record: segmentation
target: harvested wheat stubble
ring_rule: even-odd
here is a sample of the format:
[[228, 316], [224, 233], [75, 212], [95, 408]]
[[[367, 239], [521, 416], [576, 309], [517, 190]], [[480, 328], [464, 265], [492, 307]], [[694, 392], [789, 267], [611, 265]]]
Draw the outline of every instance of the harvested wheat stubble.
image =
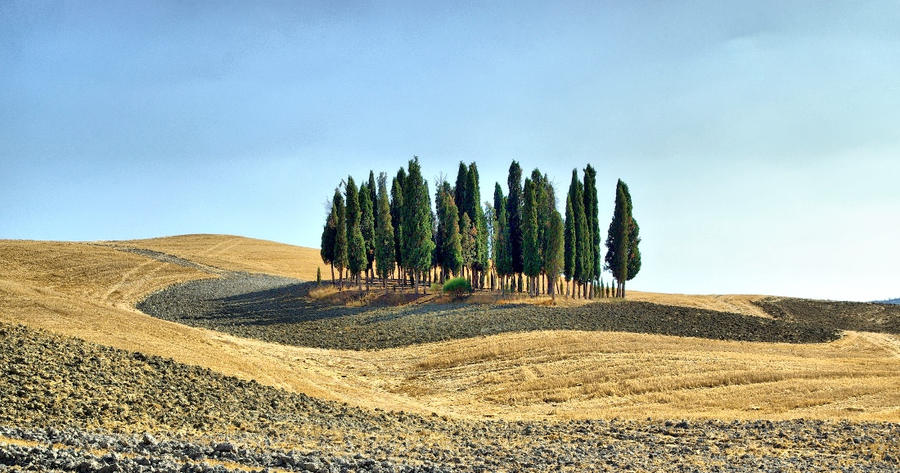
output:
[[201, 471], [213, 464], [244, 470], [268, 467], [290, 471], [439, 472], [462, 471], [613, 471], [630, 470], [749, 471], [897, 471], [900, 427], [897, 423], [854, 423], [805, 420], [777, 421], [639, 421], [597, 420], [546, 422], [466, 421], [403, 413], [357, 409], [236, 379], [161, 358], [126, 352], [22, 327], [0, 324], [0, 382], [0, 464], [30, 470], [97, 471], [112, 464], [127, 471]]

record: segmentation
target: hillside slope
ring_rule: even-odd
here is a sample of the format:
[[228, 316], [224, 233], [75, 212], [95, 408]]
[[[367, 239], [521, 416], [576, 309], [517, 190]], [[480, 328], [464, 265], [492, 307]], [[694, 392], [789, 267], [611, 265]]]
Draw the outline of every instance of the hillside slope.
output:
[[130, 247], [148, 249], [173, 255], [202, 264], [233, 271], [243, 271], [276, 275], [310, 281], [315, 281], [317, 268], [321, 268], [323, 278], [330, 278], [330, 268], [323, 264], [320, 257], [319, 249], [303, 247], [270, 241], [230, 235], [201, 234], [175, 236], [136, 240], [100, 242], [115, 247]]
[[[719, 341], [656, 335], [598, 332], [551, 332], [511, 333], [368, 352], [293, 347], [237, 337], [160, 320], [134, 310], [133, 305], [148, 294], [173, 283], [221, 276], [169, 258], [165, 261], [104, 245], [77, 243], [0, 241], [0, 321], [24, 324], [118, 348], [157, 355], [272, 386], [368, 408], [379, 407], [425, 413], [435, 412], [464, 418], [488, 415], [514, 419], [625, 417], [667, 416], [672, 417], [766, 418], [816, 417], [820, 418], [900, 420], [900, 364], [893, 335], [850, 333], [834, 343], [809, 345]], [[156, 241], [154, 247], [213, 256], [201, 263], [236, 269], [285, 265], [275, 255], [296, 250], [260, 250], [254, 260], [224, 251], [230, 241], [240, 247], [243, 238], [204, 236], [214, 249]], [[268, 248], [268, 243], [245, 243]]]

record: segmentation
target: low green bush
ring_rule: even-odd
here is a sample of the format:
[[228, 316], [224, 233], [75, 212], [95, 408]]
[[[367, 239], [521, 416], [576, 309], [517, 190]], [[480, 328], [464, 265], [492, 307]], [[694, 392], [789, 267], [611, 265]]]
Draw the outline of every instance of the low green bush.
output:
[[468, 279], [462, 277], [458, 277], [447, 280], [443, 287], [443, 292], [451, 295], [457, 298], [461, 298], [464, 296], [472, 293], [472, 287]]

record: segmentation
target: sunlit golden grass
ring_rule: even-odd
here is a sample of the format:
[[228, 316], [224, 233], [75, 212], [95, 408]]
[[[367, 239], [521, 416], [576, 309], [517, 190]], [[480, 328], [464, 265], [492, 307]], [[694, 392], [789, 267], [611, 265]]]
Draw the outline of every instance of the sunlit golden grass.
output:
[[[643, 334], [559, 331], [506, 334], [369, 352], [311, 349], [250, 340], [155, 319], [134, 309], [133, 304], [149, 293], [172, 283], [214, 275], [102, 246], [80, 243], [0, 241], [0, 320], [37, 327], [107, 345], [158, 355], [269, 385], [365, 407], [443, 414], [464, 418], [491, 416], [513, 419], [619, 417], [816, 418], [900, 421], [900, 339], [890, 334], [850, 333], [833, 343], [800, 345], [720, 341]], [[233, 237], [205, 237], [213, 247], [226, 248]], [[159, 241], [153, 249], [175, 253], [179, 245]], [[276, 261], [258, 261], [259, 268], [284, 264]], [[216, 266], [235, 264], [221, 259]], [[266, 253], [273, 259], [282, 250]]]
[[627, 291], [628, 300], [643, 301], [665, 305], [678, 306], [736, 313], [767, 318], [772, 317], [752, 302], [767, 296], [755, 295], [696, 295], [674, 294], [634, 291]]
[[264, 273], [296, 278], [307, 281], [315, 281], [317, 268], [321, 270], [322, 280], [331, 280], [330, 267], [323, 264], [320, 255], [319, 249], [302, 247], [264, 240], [228, 235], [194, 234], [169, 237], [124, 241], [106, 242], [112, 244], [149, 249], [170, 254], [203, 264], [229, 270]]

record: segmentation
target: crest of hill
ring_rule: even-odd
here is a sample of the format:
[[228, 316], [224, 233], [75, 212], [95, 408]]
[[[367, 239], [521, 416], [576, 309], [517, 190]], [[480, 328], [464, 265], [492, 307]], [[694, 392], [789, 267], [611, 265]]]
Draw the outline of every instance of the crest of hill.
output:
[[321, 268], [323, 278], [330, 277], [329, 268], [322, 263], [319, 249], [298, 246], [266, 240], [231, 235], [211, 234], [189, 234], [183, 235], [133, 240], [103, 242], [112, 245], [147, 249], [169, 254], [202, 264], [227, 270], [269, 274], [295, 278], [307, 281], [315, 281], [317, 268]]

